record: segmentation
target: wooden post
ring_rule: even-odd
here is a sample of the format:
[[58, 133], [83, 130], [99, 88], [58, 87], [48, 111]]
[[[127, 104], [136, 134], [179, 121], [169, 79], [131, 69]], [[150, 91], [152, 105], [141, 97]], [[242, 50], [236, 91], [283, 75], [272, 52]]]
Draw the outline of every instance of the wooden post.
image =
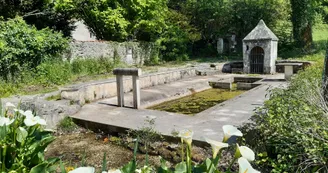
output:
[[124, 97], [123, 82], [123, 76], [121, 75], [116, 75], [117, 92], [118, 104], [119, 107], [123, 107], [124, 105]]
[[139, 80], [139, 76], [133, 76], [133, 101], [134, 107], [135, 109], [139, 109], [140, 105], [140, 87]]

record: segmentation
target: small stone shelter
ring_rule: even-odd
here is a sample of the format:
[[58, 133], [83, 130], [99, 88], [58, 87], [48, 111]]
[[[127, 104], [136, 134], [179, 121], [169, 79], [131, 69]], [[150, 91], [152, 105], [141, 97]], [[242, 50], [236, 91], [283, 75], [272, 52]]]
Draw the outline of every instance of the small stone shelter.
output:
[[245, 73], [262, 74], [273, 74], [276, 72], [275, 65], [277, 58], [278, 42], [278, 38], [266, 25], [262, 19], [258, 24], [243, 40], [243, 55], [244, 69], [243, 69]]

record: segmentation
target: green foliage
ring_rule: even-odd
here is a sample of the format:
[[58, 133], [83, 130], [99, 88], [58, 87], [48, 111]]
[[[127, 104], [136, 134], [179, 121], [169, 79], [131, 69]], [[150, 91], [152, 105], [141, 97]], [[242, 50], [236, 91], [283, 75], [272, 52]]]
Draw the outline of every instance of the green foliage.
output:
[[100, 58], [91, 59], [93, 58], [83, 59], [78, 58], [71, 63], [72, 71], [75, 74], [96, 75], [94, 74], [106, 74], [111, 73], [116, 63], [114, 61], [109, 58], [102, 57]]
[[0, 20], [0, 73], [2, 78], [6, 80], [14, 79], [14, 77], [20, 73], [24, 68], [35, 68], [44, 61], [50, 60], [56, 58], [68, 48], [68, 40], [64, 39], [61, 34], [52, 32], [50, 29], [37, 30], [36, 28], [28, 25], [20, 18], [16, 18], [6, 21]]
[[62, 0], [57, 2], [57, 7], [61, 9], [70, 9], [76, 13], [87, 25], [96, 36], [98, 39], [102, 39], [114, 41], [123, 41], [136, 39], [140, 41], [154, 41], [163, 30], [165, 26], [165, 22], [164, 18], [167, 7], [166, 4], [166, 0], [139, 0], [117, 1], [114, 2], [110, 0], [98, 1], [89, 0], [67, 1]]
[[258, 153], [262, 153], [260, 161], [258, 163], [264, 170], [271, 169], [272, 172], [313, 172], [327, 170], [327, 165], [328, 145], [326, 141], [328, 140], [328, 135], [326, 130], [326, 126], [328, 122], [327, 115], [326, 103], [323, 96], [322, 83], [322, 67], [317, 65], [301, 72], [292, 80], [289, 87], [285, 89], [275, 89], [270, 92], [270, 99], [266, 101], [263, 108], [258, 109], [254, 119], [256, 123], [256, 128], [258, 136], [250, 140], [257, 141], [252, 148], [258, 148]]
[[[44, 159], [44, 151], [49, 144], [56, 139], [50, 134], [53, 133], [49, 131], [45, 131], [41, 125], [45, 125], [45, 121], [39, 117], [33, 115], [31, 111], [14, 111], [12, 105], [7, 105], [7, 107], [3, 110], [0, 109], [0, 113], [1, 123], [0, 130], [1, 156], [0, 155], [1, 164], [0, 168], [1, 172], [11, 172], [9, 171], [24, 172], [36, 173], [43, 172], [54, 172], [56, 168], [55, 165], [59, 159]], [[38, 123], [34, 123], [35, 120]]]
[[314, 23], [315, 15], [315, 9], [318, 4], [319, 0], [290, 0], [292, 12], [291, 15], [291, 20], [293, 24], [293, 34], [296, 45], [297, 46], [304, 49], [306, 51], [307, 51], [311, 48], [313, 40], [312, 35], [312, 27]]
[[61, 119], [57, 125], [57, 128], [65, 132], [71, 132], [75, 130], [78, 126], [75, 123], [71, 117], [66, 116], [66, 118], [65, 116], [62, 120]]
[[23, 0], [25, 1], [17, 0], [2, 0], [0, 3], [0, 16], [7, 20], [13, 18], [17, 16], [21, 16], [28, 24], [33, 25], [38, 29], [49, 28], [53, 29], [57, 31], [61, 31], [66, 36], [71, 36], [71, 31], [75, 28], [72, 24], [73, 20], [71, 20], [75, 15], [70, 11], [66, 11], [55, 8], [55, 1], [43, 0]]
[[118, 65], [118, 63], [110, 58], [101, 58], [99, 59], [95, 58], [93, 59], [80, 59], [74, 60], [70, 63], [67, 61], [48, 61], [44, 62], [39, 65], [34, 69], [23, 69], [20, 73], [16, 75], [14, 81], [5, 81], [0, 79], [0, 97], [6, 97], [11, 95], [20, 93], [25, 94], [33, 94], [30, 92], [37, 92], [45, 89], [48, 93], [50, 88], [52, 90], [58, 86], [70, 83], [72, 83], [81, 78], [89, 79], [90, 78], [94, 79], [98, 79], [100, 74], [102, 78], [111, 74], [114, 67]]
[[42, 86], [60, 85], [64, 84], [71, 79], [72, 75], [72, 71], [70, 68], [71, 66], [69, 62], [52, 61], [54, 62], [49, 61], [41, 64], [36, 68], [36, 78], [39, 84], [44, 85]]

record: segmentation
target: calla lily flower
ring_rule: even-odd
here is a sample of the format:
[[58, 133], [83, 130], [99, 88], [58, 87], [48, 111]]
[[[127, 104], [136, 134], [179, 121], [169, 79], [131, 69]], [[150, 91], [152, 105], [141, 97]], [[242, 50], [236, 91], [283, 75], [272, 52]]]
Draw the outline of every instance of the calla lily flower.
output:
[[229, 146], [227, 143], [224, 143], [209, 139], [205, 139], [207, 143], [209, 143], [211, 145], [213, 154], [213, 158], [216, 158], [217, 155], [220, 150], [220, 149], [225, 148]]
[[104, 171], [101, 173], [122, 173], [121, 170], [117, 169], [118, 170], [108, 170], [108, 172]]
[[14, 108], [17, 107], [13, 104], [9, 102], [7, 102], [5, 106], [7, 110], [8, 109], [10, 108]]
[[242, 157], [238, 159], [239, 169], [239, 173], [260, 173], [259, 171], [255, 170], [247, 160], [247, 159]]
[[237, 152], [236, 150], [238, 156], [242, 155], [240, 156], [243, 157], [249, 161], [254, 161], [255, 159], [255, 154], [249, 147], [245, 146], [239, 146], [237, 143]]
[[0, 117], [0, 126], [5, 126], [3, 125], [7, 126], [13, 123], [15, 119], [10, 119], [6, 117]]
[[32, 111], [30, 110], [25, 111], [25, 112], [21, 110], [18, 111], [23, 115], [27, 117], [33, 117], [34, 116]]
[[189, 130], [184, 130], [180, 131], [180, 132], [178, 136], [181, 137], [182, 141], [186, 143], [190, 146], [191, 146], [193, 134], [193, 131]]
[[95, 168], [91, 167], [80, 167], [78, 168], [77, 168], [73, 170], [68, 172], [69, 173], [94, 173], [95, 172]]
[[32, 113], [32, 111], [25, 111], [24, 114], [26, 117], [24, 120], [25, 125], [28, 126], [33, 126], [37, 124], [44, 125], [46, 125], [46, 121], [38, 116], [34, 116]]
[[239, 137], [243, 136], [242, 132], [235, 127], [231, 125], [224, 125], [223, 127], [224, 137], [223, 142], [227, 142], [228, 140], [231, 136], [239, 136]]

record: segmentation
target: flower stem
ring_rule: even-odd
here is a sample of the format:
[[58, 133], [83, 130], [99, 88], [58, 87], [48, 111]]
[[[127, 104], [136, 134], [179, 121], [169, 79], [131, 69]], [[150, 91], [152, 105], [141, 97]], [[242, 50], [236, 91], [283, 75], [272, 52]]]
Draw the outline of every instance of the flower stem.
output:
[[2, 158], [3, 156], [2, 163], [2, 171], [5, 171], [6, 167], [5, 166], [5, 161], [7, 149], [7, 145], [4, 145], [3, 149]]
[[184, 161], [184, 146], [182, 138], [181, 141], [181, 149], [182, 147], [181, 153], [181, 157], [183, 163]]
[[228, 168], [228, 171], [231, 172], [231, 169], [235, 161], [237, 160], [235, 156], [232, 162], [231, 162]]
[[187, 164], [186, 162], [187, 166], [187, 173], [191, 173], [192, 166], [191, 165], [191, 145], [188, 145], [187, 148], [187, 156], [186, 160]]

